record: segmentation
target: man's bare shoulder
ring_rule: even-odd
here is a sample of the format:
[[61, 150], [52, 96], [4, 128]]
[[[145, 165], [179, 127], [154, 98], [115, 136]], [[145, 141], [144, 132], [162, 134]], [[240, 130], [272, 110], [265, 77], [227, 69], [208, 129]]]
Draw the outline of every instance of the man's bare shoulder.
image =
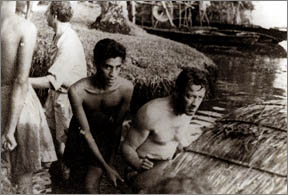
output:
[[75, 94], [80, 94], [84, 92], [84, 89], [90, 86], [91, 86], [91, 77], [85, 77], [87, 78], [83, 78], [76, 82], [72, 85], [70, 87], [68, 93], [70, 94], [74, 93], [73, 94], [77, 93]]
[[163, 97], [165, 98], [157, 98], [153, 100], [152, 100], [145, 104], [138, 110], [137, 115], [136, 117], [137, 121], [142, 121], [145, 123], [149, 124], [153, 123], [152, 124], [156, 122], [166, 114], [167, 109], [169, 106], [169, 101], [168, 97]]
[[36, 27], [31, 21], [27, 20], [24, 18], [17, 15], [7, 18], [6, 21], [4, 23], [5, 26], [9, 28], [14, 28], [12, 29], [19, 31], [17, 32], [28, 33], [35, 33], [37, 32], [37, 28]]

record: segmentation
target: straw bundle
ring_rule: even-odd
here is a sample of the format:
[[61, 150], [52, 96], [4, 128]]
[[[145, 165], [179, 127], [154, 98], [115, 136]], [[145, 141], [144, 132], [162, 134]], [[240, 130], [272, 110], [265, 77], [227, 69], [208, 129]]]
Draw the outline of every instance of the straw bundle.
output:
[[[280, 100], [259, 103], [241, 108], [226, 116], [219, 120], [213, 129], [207, 129], [198, 140], [191, 144], [187, 150], [194, 153], [208, 157], [213, 162], [210, 166], [217, 162], [225, 162], [230, 170], [238, 167], [247, 174], [242, 177], [240, 170], [229, 174], [236, 178], [232, 179], [225, 184], [226, 190], [222, 191], [215, 186], [215, 193], [238, 193], [234, 188], [232, 184], [245, 185], [247, 189], [240, 190], [241, 193], [279, 193], [287, 191], [286, 183], [287, 165], [287, 134], [286, 103]], [[226, 169], [218, 168], [219, 174]], [[213, 174], [208, 177], [215, 176], [216, 175]], [[190, 165], [193, 167], [197, 165]]]

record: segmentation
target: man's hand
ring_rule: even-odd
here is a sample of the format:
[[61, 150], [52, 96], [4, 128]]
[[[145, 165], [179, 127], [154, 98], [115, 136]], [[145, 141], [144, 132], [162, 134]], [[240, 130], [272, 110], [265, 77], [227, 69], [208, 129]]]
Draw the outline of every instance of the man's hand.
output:
[[137, 167], [138, 171], [140, 169], [148, 170], [152, 168], [153, 168], [154, 165], [153, 162], [152, 163], [149, 159], [145, 158], [144, 159], [140, 159], [140, 162], [138, 166]]
[[17, 144], [14, 134], [4, 134], [1, 139], [2, 144], [2, 148], [5, 152], [7, 150], [12, 151], [17, 145]]
[[117, 171], [110, 167], [109, 167], [106, 169], [108, 177], [111, 179], [115, 187], [117, 187], [117, 180], [120, 180], [121, 182], [125, 182], [124, 181], [118, 173]]

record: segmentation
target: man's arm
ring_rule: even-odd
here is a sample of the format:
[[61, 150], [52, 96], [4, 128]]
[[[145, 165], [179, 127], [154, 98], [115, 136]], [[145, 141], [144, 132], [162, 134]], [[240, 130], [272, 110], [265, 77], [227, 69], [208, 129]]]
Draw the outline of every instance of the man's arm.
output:
[[19, 119], [24, 103], [28, 90], [28, 79], [30, 71], [33, 53], [36, 42], [37, 34], [37, 30], [35, 26], [31, 23], [24, 23], [20, 26], [20, 30], [25, 29], [21, 38], [20, 43], [18, 47], [17, 60], [18, 62], [15, 67], [16, 68], [15, 73], [15, 79], [13, 83], [13, 86], [11, 94], [11, 101], [9, 105], [9, 115], [7, 121], [5, 125], [5, 135], [7, 140], [10, 145], [9, 149], [12, 150], [16, 147], [17, 144], [15, 140], [14, 134], [16, 130], [17, 123]]
[[70, 87], [68, 94], [72, 109], [74, 115], [78, 121], [83, 132], [82, 133], [84, 136], [89, 146], [93, 153], [103, 166], [107, 172], [108, 175], [115, 185], [116, 185], [116, 180], [119, 179], [123, 181], [119, 174], [106, 163], [91, 133], [89, 124], [83, 107], [83, 97], [82, 99], [83, 93], [83, 80], [80, 80]]
[[122, 125], [128, 111], [129, 111], [130, 107], [130, 103], [132, 98], [133, 90], [133, 84], [129, 82], [128, 84], [122, 92], [123, 96], [120, 109], [116, 117], [115, 118], [115, 130], [113, 138], [111, 137], [114, 150], [113, 149], [113, 153], [111, 156], [110, 162], [109, 163], [111, 164], [117, 150], [119, 146], [120, 142], [122, 129]]
[[150, 131], [148, 127], [147, 126], [145, 119], [146, 117], [142, 115], [148, 114], [140, 108], [136, 116], [135, 122], [128, 132], [127, 136], [122, 144], [121, 149], [124, 157], [127, 162], [132, 166], [138, 170], [141, 169], [149, 169], [153, 167], [153, 163], [147, 159], [140, 159], [137, 152], [138, 147], [139, 147], [145, 142], [148, 137], [150, 133]]
[[48, 76], [43, 76], [45, 77], [31, 77], [30, 76], [29, 81], [33, 87], [34, 88], [44, 89], [51, 88], [51, 85], [49, 81]]
[[108, 166], [100, 152], [98, 147], [91, 133], [89, 124], [83, 106], [83, 99], [81, 94], [82, 92], [82, 85], [81, 81], [80, 81], [71, 86], [70, 90], [69, 88], [68, 94], [72, 109], [74, 115], [78, 121], [87, 142], [90, 148], [97, 158], [105, 168]]

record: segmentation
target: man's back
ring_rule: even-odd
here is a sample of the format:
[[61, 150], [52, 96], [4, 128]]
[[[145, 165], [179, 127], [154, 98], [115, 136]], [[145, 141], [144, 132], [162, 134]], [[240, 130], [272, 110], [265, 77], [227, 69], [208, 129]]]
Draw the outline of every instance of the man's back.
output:
[[[32, 57], [36, 40], [37, 30], [35, 26], [30, 22], [21, 17], [14, 14], [12, 14], [1, 21], [1, 84], [1, 93], [2, 97], [1, 104], [2, 105], [1, 112], [2, 113], [1, 122], [6, 121], [13, 116], [8, 116], [8, 111], [12, 112], [11, 111], [12, 107], [18, 107], [23, 104], [19, 102], [19, 98], [23, 98], [22, 96], [27, 93], [19, 94], [19, 85], [23, 84], [27, 81], [29, 74], [31, 66]], [[11, 95], [13, 85], [16, 81], [17, 85], [17, 93], [14, 89], [14, 96]], [[12, 99], [17, 102], [16, 105], [12, 103]], [[20, 114], [17, 111], [16, 115]]]
[[[16, 76], [15, 74], [19, 73], [18, 69], [23, 67], [18, 67], [22, 65], [26, 68], [30, 70], [31, 64], [27, 61], [31, 62], [32, 56], [34, 49], [34, 44], [36, 40], [36, 35], [37, 31], [35, 26], [30, 22], [16, 15], [9, 17], [2, 21], [1, 26], [1, 59], [2, 63], [1, 70], [1, 77], [2, 81], [1, 85], [11, 85]], [[27, 55], [23, 61], [18, 58], [22, 58], [23, 55]]]

